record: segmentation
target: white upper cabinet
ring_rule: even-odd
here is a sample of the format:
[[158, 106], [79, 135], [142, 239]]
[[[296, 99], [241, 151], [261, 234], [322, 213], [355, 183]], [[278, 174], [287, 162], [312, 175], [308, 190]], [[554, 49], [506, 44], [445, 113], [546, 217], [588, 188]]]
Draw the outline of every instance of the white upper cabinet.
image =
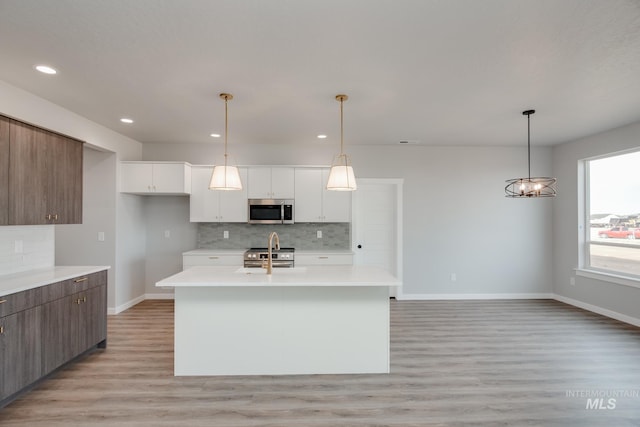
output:
[[191, 193], [191, 165], [184, 162], [148, 162], [126, 161], [121, 163], [121, 172], [120, 191], [124, 193], [128, 193], [144, 195], [187, 195]]
[[266, 167], [248, 167], [248, 174], [247, 184], [248, 192], [248, 198], [253, 199], [258, 199], [262, 198], [271, 199], [291, 199], [295, 197], [294, 172], [295, 168], [289, 167], [276, 167], [272, 168]]
[[247, 213], [248, 209], [247, 200], [247, 168], [239, 168], [240, 177], [243, 185], [243, 189], [238, 191], [229, 191], [209, 190], [209, 185], [213, 169], [213, 166], [192, 166], [192, 178], [190, 204], [190, 222], [247, 222]]
[[295, 168], [295, 222], [351, 222], [351, 192], [333, 191], [326, 190], [326, 184], [329, 172], [329, 168]]

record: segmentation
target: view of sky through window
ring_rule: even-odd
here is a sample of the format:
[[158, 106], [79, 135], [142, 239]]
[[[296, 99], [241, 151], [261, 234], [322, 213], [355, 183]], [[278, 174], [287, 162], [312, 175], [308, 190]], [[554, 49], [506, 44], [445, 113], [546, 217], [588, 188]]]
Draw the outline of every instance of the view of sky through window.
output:
[[590, 214], [608, 214], [623, 215], [640, 214], [640, 151], [632, 153], [590, 161], [589, 165], [590, 181]]

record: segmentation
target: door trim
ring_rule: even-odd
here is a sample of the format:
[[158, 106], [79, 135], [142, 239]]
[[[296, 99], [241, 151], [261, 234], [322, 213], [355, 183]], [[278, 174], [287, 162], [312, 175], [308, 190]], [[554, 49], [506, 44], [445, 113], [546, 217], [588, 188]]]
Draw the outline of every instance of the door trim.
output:
[[[403, 296], [403, 233], [403, 190], [404, 178], [357, 178], [357, 184], [375, 184], [394, 185], [396, 197], [396, 224], [395, 228], [396, 240], [396, 246], [395, 250], [396, 256], [396, 271], [390, 273], [396, 276], [400, 283], [395, 293], [395, 297], [399, 299]], [[355, 216], [355, 201], [356, 197], [352, 197], [352, 221], [351, 246], [353, 251], [356, 252], [356, 232], [357, 225], [354, 220]]]

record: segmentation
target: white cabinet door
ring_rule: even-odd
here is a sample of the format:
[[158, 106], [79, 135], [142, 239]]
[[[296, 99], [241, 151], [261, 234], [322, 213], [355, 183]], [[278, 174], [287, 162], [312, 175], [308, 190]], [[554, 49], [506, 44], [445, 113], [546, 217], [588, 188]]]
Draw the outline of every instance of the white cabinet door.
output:
[[190, 222], [219, 222], [219, 204], [220, 204], [218, 191], [209, 190], [209, 185], [213, 167], [199, 166], [192, 167], [192, 178], [190, 202]]
[[341, 253], [336, 254], [334, 253], [319, 253], [307, 254], [295, 253], [295, 263], [296, 267], [318, 265], [353, 265], [353, 254]]
[[350, 222], [351, 220], [352, 191], [332, 191], [326, 190], [326, 185], [330, 169], [326, 168], [322, 170], [321, 188], [322, 190], [322, 214], [324, 222]]
[[351, 192], [330, 191], [326, 190], [326, 184], [329, 172], [329, 168], [296, 168], [295, 173], [295, 222], [350, 222], [351, 218]]
[[250, 167], [248, 171], [248, 198], [284, 199], [285, 198], [289, 199], [294, 197], [294, 168], [279, 168], [257, 167]]
[[271, 168], [251, 167], [248, 170], [248, 178], [247, 182], [248, 198], [254, 199], [255, 198], [271, 198]]
[[246, 187], [247, 177], [247, 172], [246, 168], [239, 168], [240, 177], [243, 184], [243, 189], [238, 191], [225, 191], [209, 190], [209, 185], [213, 168], [212, 166], [193, 166], [192, 171], [190, 206], [190, 222], [247, 222], [247, 191]]
[[247, 168], [238, 168], [243, 188], [242, 190], [226, 191], [218, 191], [208, 190], [214, 192], [219, 193], [219, 222], [239, 222], [246, 223], [248, 219], [247, 182]]
[[156, 163], [152, 165], [153, 167], [153, 184], [154, 192], [159, 193], [181, 194], [184, 193], [189, 194], [191, 185], [190, 178], [186, 164], [178, 163]]
[[322, 171], [319, 169], [305, 168], [295, 168], [295, 222], [318, 222], [322, 221], [322, 188], [321, 184], [322, 176]]
[[191, 190], [191, 166], [183, 162], [169, 162], [165, 163], [143, 162], [121, 162], [121, 182], [120, 191], [126, 193], [149, 195], [153, 194], [162, 195], [183, 195], [190, 194]]
[[294, 168], [271, 168], [271, 182], [273, 198], [284, 199], [289, 199], [294, 198], [295, 192], [295, 187]]
[[121, 186], [120, 191], [126, 193], [149, 193], [153, 191], [153, 165], [149, 163], [121, 163]]

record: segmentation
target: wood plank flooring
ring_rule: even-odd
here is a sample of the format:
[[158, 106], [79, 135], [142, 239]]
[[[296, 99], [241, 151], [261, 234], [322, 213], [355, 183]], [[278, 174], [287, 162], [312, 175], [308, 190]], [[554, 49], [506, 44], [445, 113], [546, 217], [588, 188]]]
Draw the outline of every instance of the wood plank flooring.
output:
[[[640, 426], [640, 329], [554, 301], [544, 300], [511, 301], [392, 301], [391, 375], [347, 375], [228, 377], [174, 377], [172, 373], [173, 341], [173, 301], [146, 301], [108, 320], [108, 348], [96, 352], [56, 373], [30, 392], [0, 411], [1, 426], [296, 426], [602, 426], [613, 427]], [[590, 394], [604, 395], [603, 408], [615, 397], [615, 409], [587, 409]]]

